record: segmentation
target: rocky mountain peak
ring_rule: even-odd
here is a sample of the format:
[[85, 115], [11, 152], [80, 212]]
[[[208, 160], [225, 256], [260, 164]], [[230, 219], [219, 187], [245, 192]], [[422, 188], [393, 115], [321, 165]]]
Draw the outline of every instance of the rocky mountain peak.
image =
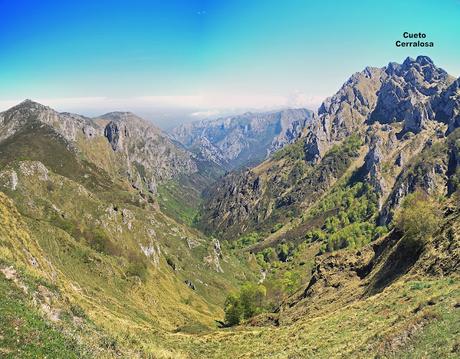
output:
[[27, 99], [12, 107], [4, 112], [6, 114], [10, 115], [10, 116], [15, 114], [19, 112], [23, 114], [30, 113], [48, 112], [52, 112], [56, 113], [56, 111], [55, 111], [49, 107], [29, 99]]
[[117, 121], [121, 122], [128, 121], [135, 119], [141, 121], [141, 122], [145, 122], [145, 121], [133, 113], [128, 111], [114, 111], [102, 115], [97, 117], [99, 118], [108, 120], [113, 121]]
[[43, 105], [37, 102], [30, 99], [25, 99], [25, 100], [21, 102], [17, 105], [12, 108], [25, 108], [41, 110], [50, 109], [50, 107]]
[[0, 140], [7, 138], [14, 134], [19, 130], [29, 123], [38, 121], [50, 125], [57, 124], [60, 122], [59, 117], [59, 113], [48, 107], [28, 99], [1, 113], [0, 114]]
[[24, 101], [0, 114], [0, 125], [3, 125], [0, 131], [0, 139], [6, 138], [15, 133], [28, 123], [38, 121], [51, 127], [57, 132], [69, 141], [75, 141], [78, 134], [82, 132], [87, 138], [91, 138], [100, 132], [99, 126], [90, 119], [80, 115], [65, 112], [60, 113], [49, 107], [28, 99]]
[[439, 95], [452, 81], [451, 76], [444, 70], [435, 66], [432, 60], [426, 56], [418, 56], [415, 60], [409, 57], [404, 61], [402, 65], [391, 63], [386, 67], [385, 72], [387, 76], [384, 80], [378, 94], [378, 100], [375, 108], [370, 117], [369, 121], [372, 123], [377, 121], [381, 123], [404, 122], [404, 132], [411, 132], [418, 133], [425, 127], [428, 121], [435, 119], [435, 113], [430, 102], [433, 96]]
[[[455, 86], [441, 100], [441, 95], [454, 82], [454, 78], [449, 75], [446, 71], [436, 66], [428, 56], [419, 56], [415, 59], [409, 57], [404, 60], [402, 64], [391, 62], [384, 68], [367, 67], [362, 71], [354, 74], [347, 80], [337, 93], [323, 102], [318, 111], [318, 115], [304, 131], [307, 138], [306, 145], [307, 157], [310, 161], [317, 162], [333, 144], [339, 142], [353, 133], [365, 131], [366, 126], [377, 122], [384, 124], [403, 122], [403, 133], [408, 132], [418, 133], [427, 126], [428, 122], [441, 118], [454, 117], [452, 100], [450, 93], [456, 93]], [[445, 109], [445, 114], [436, 116], [436, 111], [441, 107]], [[433, 105], [433, 98], [438, 98], [437, 102]]]
[[439, 82], [450, 82], [452, 79], [445, 70], [436, 66], [430, 58], [426, 56], [419, 56], [414, 60], [413, 58], [409, 57], [400, 65], [396, 63], [389, 63], [385, 71], [390, 76], [394, 76], [403, 77], [406, 82], [414, 87], [423, 94], [427, 96], [433, 95], [437, 89], [435, 85]]

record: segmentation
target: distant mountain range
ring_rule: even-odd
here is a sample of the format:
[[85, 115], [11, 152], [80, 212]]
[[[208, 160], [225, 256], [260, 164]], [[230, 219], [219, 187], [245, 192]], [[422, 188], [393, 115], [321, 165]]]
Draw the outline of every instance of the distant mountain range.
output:
[[249, 112], [241, 115], [225, 117], [214, 120], [205, 120], [184, 124], [174, 128], [171, 132], [173, 138], [194, 153], [203, 158], [216, 163], [228, 170], [234, 169], [243, 166], [254, 165], [268, 157], [271, 153], [296, 140], [312, 117], [313, 112], [306, 109], [287, 109], [279, 111], [259, 113], [253, 113]]

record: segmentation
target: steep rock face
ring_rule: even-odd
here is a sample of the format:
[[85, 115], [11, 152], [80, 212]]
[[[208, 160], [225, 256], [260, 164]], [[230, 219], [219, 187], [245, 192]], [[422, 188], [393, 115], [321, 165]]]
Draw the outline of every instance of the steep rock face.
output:
[[342, 87], [335, 95], [325, 100], [318, 111], [318, 115], [306, 129], [307, 155], [307, 160], [311, 162], [318, 162], [331, 146], [335, 143], [357, 132], [362, 132], [362, 126], [374, 108], [377, 101], [377, 92], [381, 85], [381, 81], [385, 76], [384, 69], [367, 67], [364, 71], [354, 74]]
[[175, 145], [171, 141], [162, 131], [146, 121], [131, 113], [127, 112], [112, 112], [99, 117], [95, 120], [106, 123], [104, 133], [112, 148], [116, 152], [126, 161], [127, 171], [134, 187], [138, 189], [145, 185], [148, 191], [152, 193], [156, 192], [157, 183], [166, 180], [185, 174], [191, 174], [198, 171], [197, 165], [189, 152]]
[[443, 122], [448, 124], [448, 133], [453, 132], [456, 128], [460, 127], [460, 78], [455, 81], [441, 94], [433, 99], [432, 105], [436, 112], [435, 119], [438, 121]]
[[123, 144], [124, 138], [127, 134], [127, 131], [125, 126], [121, 125], [119, 125], [115, 122], [111, 121], [107, 125], [104, 130], [104, 135], [107, 139], [111, 145], [112, 149], [115, 151], [119, 151], [123, 149]]
[[365, 158], [364, 166], [367, 173], [366, 178], [369, 182], [374, 188], [380, 197], [384, 192], [385, 184], [382, 178], [381, 174], [382, 166], [384, 159], [384, 155], [382, 151], [383, 142], [381, 138], [377, 136], [372, 136], [371, 142], [370, 149]]
[[[335, 95], [325, 101], [321, 106], [318, 112], [318, 116], [306, 129], [305, 133], [310, 162], [317, 162], [332, 145], [353, 133], [359, 132], [363, 133], [367, 124], [379, 123], [386, 124], [399, 122], [403, 123], [402, 133], [409, 132], [418, 133], [426, 127], [427, 121], [436, 120], [436, 109], [443, 108], [448, 112], [447, 117], [452, 116], [452, 107], [459, 108], [452, 105], [452, 94], [458, 93], [458, 85], [452, 84], [449, 92], [444, 92], [454, 80], [446, 71], [435, 66], [431, 59], [425, 56], [420, 56], [416, 59], [408, 58], [402, 64], [392, 63], [383, 68], [375, 68], [367, 67], [364, 71], [354, 74]], [[432, 100], [443, 93], [443, 97], [438, 100], [439, 104], [433, 105]]]
[[395, 63], [390, 63], [385, 70], [386, 77], [379, 91], [377, 104], [373, 112], [370, 117], [371, 122], [379, 121], [381, 123], [404, 122], [404, 131], [410, 131], [418, 134], [424, 127], [427, 121], [435, 119], [434, 112], [431, 105], [430, 99], [434, 96], [440, 94], [442, 90], [446, 88], [452, 80], [450, 76], [443, 69], [437, 68], [429, 58], [425, 56], [420, 56], [415, 60], [411, 58], [407, 58], [402, 65]]
[[230, 169], [245, 165], [262, 161], [269, 154], [298, 138], [306, 124], [310, 120], [312, 112], [305, 109], [290, 109], [282, 111], [263, 113], [251, 113], [208, 121], [200, 121], [182, 125], [172, 130], [172, 137], [204, 158]]
[[225, 177], [220, 186], [212, 188], [207, 196], [208, 200], [206, 207], [205, 216], [201, 220], [201, 225], [203, 229], [210, 232], [217, 229], [226, 231], [222, 234], [227, 238], [234, 234], [239, 234], [247, 228], [249, 223], [257, 223], [267, 215], [267, 204], [264, 199], [261, 180], [253, 171], [247, 170], [243, 172], [233, 173]]

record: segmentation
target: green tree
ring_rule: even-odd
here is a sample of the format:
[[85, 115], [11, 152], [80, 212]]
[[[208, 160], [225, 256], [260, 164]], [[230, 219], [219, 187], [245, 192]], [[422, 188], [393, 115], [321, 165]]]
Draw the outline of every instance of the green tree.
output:
[[266, 295], [266, 288], [261, 285], [256, 285], [251, 283], [247, 283], [241, 288], [240, 295], [240, 302], [242, 307], [243, 315], [244, 319], [248, 319], [257, 314], [261, 312], [263, 308], [263, 302]]
[[227, 298], [225, 302], [224, 308], [225, 316], [225, 323], [230, 326], [236, 325], [239, 324], [242, 316], [243, 312], [240, 300], [238, 294], [230, 294]]
[[262, 285], [253, 284], [248, 282], [243, 285], [238, 293], [230, 294], [227, 298], [224, 305], [225, 319], [225, 323], [230, 326], [239, 324], [242, 319], [248, 319], [257, 314], [261, 313], [264, 308], [264, 304], [266, 295], [266, 288]]
[[297, 272], [287, 271], [284, 274], [283, 279], [282, 281], [284, 290], [290, 295], [299, 287], [300, 283], [300, 276]]

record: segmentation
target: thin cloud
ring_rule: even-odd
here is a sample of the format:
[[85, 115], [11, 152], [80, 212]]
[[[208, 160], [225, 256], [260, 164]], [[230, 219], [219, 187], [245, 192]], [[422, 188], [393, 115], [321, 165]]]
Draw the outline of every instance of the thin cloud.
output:
[[[159, 109], [191, 109], [190, 116], [195, 118], [202, 117], [211, 117], [229, 111], [236, 112], [240, 110], [258, 110], [263, 111], [291, 107], [305, 107], [316, 110], [323, 98], [319, 96], [311, 96], [301, 92], [297, 92], [286, 96], [259, 94], [232, 94], [226, 93], [187, 95], [176, 95], [172, 96], [164, 95], [143, 96], [123, 98], [114, 98], [101, 96], [89, 97], [38, 98], [31, 99], [60, 111], [79, 112], [83, 114], [90, 113], [100, 113], [117, 110], [140, 111]], [[0, 101], [0, 111], [8, 109], [25, 99]]]
[[200, 111], [194, 112], [190, 114], [191, 117], [200, 118], [208, 118], [217, 116], [222, 113], [218, 110], [209, 110], [205, 111]]

